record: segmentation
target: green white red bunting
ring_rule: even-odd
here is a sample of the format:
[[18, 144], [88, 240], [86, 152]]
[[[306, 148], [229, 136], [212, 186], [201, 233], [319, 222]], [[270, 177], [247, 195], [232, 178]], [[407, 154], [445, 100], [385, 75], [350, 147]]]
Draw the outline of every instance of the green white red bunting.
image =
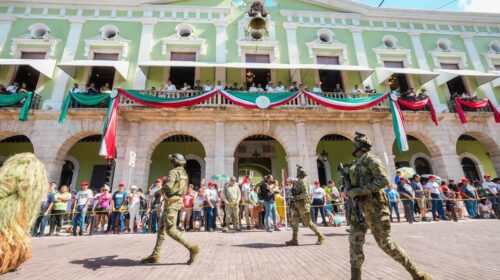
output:
[[119, 100], [120, 96], [118, 94], [115, 98], [111, 98], [103, 129], [103, 136], [99, 155], [103, 156], [107, 159], [114, 159], [116, 156], [116, 135], [118, 119], [118, 110]]
[[398, 103], [397, 100], [397, 96], [393, 94], [390, 99], [390, 106], [392, 118], [393, 126], [397, 144], [400, 152], [404, 152], [409, 150], [409, 146], [404, 122], [404, 118]]

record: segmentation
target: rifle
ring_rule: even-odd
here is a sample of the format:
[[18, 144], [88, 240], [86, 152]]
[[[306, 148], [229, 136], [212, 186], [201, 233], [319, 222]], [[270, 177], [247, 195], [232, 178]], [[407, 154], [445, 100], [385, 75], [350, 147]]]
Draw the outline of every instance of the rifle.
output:
[[[358, 202], [358, 198], [354, 199], [349, 198], [348, 202], [354, 214], [355, 214], [355, 218], [358, 223], [363, 223], [365, 220], [365, 216]], [[343, 178], [343, 183], [346, 190], [346, 196], [347, 194], [347, 190], [353, 188], [349, 174], [346, 172], [342, 163], [340, 163], [338, 169], [338, 170], [341, 174]]]

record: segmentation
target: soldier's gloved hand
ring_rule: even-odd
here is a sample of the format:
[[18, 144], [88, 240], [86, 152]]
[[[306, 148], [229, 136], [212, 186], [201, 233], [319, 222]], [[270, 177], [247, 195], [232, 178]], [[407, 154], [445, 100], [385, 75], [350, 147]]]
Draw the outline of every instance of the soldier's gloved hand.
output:
[[363, 196], [370, 194], [370, 191], [368, 189], [358, 188], [354, 188], [356, 189], [351, 189], [347, 192], [348, 196], [352, 199], [354, 199], [358, 197]]

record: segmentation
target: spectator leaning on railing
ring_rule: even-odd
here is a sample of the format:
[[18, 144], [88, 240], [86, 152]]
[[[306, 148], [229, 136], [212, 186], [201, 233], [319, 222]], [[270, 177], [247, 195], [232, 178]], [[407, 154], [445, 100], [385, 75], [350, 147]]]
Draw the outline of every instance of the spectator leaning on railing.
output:
[[404, 177], [400, 177], [400, 182], [398, 186], [398, 191], [402, 200], [405, 211], [404, 211], [407, 222], [411, 223], [416, 222], [414, 216], [414, 202], [415, 194], [413, 188], [408, 183], [406, 178]]
[[464, 203], [466, 207], [469, 217], [474, 219], [478, 218], [477, 207], [477, 201], [478, 197], [476, 189], [471, 185], [469, 179], [464, 178], [460, 181], [462, 182], [461, 195], [464, 200]]
[[400, 221], [400, 217], [398, 205], [399, 199], [399, 193], [395, 190], [394, 190], [392, 184], [391, 186], [390, 184], [386, 186], [385, 191], [389, 199], [389, 206], [388, 204], [390, 221], [392, 224], [393, 220], [392, 216], [393, 210], [396, 214], [398, 224]]
[[71, 199], [71, 195], [68, 191], [68, 186], [64, 185], [60, 187], [60, 191], [54, 195], [54, 203], [51, 214], [50, 221], [50, 225], [49, 236], [55, 232], [58, 236], [62, 228], [63, 223], [63, 219], [67, 212], [67, 202]]

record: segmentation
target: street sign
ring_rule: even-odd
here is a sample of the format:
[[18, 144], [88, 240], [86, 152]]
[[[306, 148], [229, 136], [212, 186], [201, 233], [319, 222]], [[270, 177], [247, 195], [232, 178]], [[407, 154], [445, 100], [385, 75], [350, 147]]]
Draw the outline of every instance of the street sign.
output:
[[136, 157], [136, 153], [132, 151], [130, 152], [129, 161], [129, 166], [131, 167], [135, 167]]

